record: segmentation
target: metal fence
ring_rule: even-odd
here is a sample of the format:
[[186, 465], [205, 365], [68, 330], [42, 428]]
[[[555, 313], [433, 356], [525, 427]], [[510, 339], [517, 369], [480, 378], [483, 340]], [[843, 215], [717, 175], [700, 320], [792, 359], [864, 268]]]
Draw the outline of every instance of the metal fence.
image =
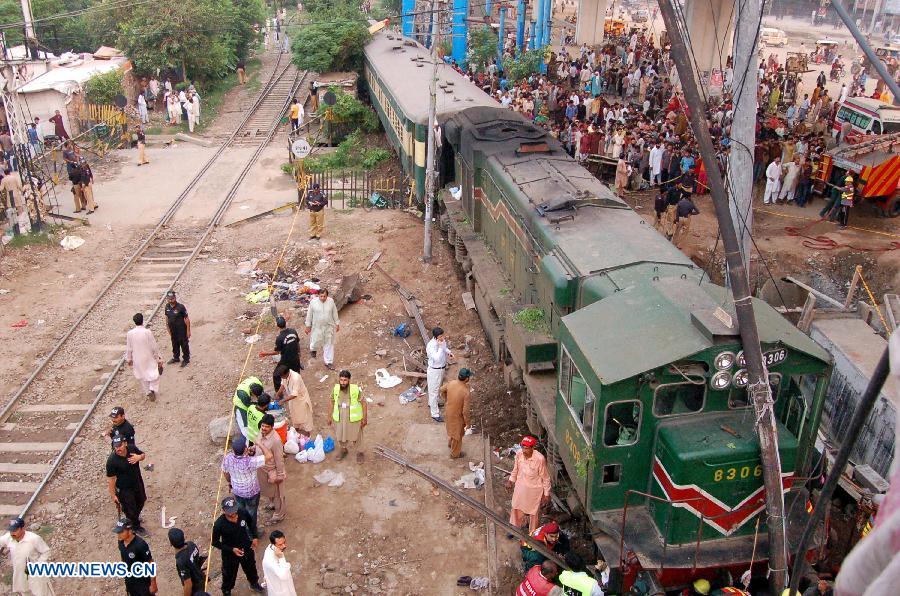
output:
[[409, 206], [409, 186], [402, 175], [385, 176], [363, 170], [327, 170], [322, 172], [306, 173], [297, 184], [302, 198], [304, 188], [309, 189], [314, 184], [319, 184], [320, 188], [327, 193], [330, 208], [344, 209], [361, 207], [367, 209], [405, 208]]

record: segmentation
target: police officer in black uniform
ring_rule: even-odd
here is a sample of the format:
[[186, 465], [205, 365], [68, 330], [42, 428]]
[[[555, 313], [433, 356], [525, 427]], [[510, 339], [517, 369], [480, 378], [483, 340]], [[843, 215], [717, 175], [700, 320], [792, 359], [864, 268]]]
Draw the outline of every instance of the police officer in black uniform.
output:
[[[295, 329], [286, 327], [286, 320], [281, 315], [276, 318], [277, 327], [281, 330], [276, 338], [275, 345], [275, 351], [280, 354], [279, 365], [284, 365], [296, 372], [300, 372], [303, 368], [299, 358], [300, 346], [299, 337]], [[273, 381], [276, 393], [281, 386], [281, 376], [273, 373]]]
[[221, 587], [223, 596], [230, 596], [235, 584], [239, 567], [242, 568], [249, 582], [251, 591], [264, 594], [266, 590], [259, 585], [259, 577], [254, 550], [258, 543], [258, 534], [256, 524], [247, 512], [239, 508], [234, 496], [228, 496], [222, 502], [223, 513], [215, 522], [213, 528], [212, 546], [221, 550], [222, 562], [222, 583]]
[[167, 321], [167, 326], [171, 339], [173, 354], [173, 358], [169, 360], [169, 365], [181, 361], [181, 367], [186, 367], [190, 360], [189, 340], [191, 335], [191, 323], [185, 306], [176, 300], [176, 293], [170, 289], [167, 293], [167, 304], [165, 308], [165, 314]]
[[176, 549], [175, 559], [177, 573], [184, 589], [184, 594], [196, 595], [204, 593], [205, 577], [203, 566], [207, 558], [202, 556], [199, 549], [195, 543], [185, 540], [184, 532], [180, 528], [173, 527], [168, 530], [168, 536], [171, 546]]
[[[152, 563], [153, 559], [149, 546], [143, 539], [135, 534], [132, 528], [132, 523], [126, 517], [119, 520], [112, 531], [118, 535], [118, 544], [121, 560], [127, 564], [129, 571], [137, 575], [137, 570], [133, 568], [135, 563]], [[150, 596], [158, 593], [156, 577], [132, 577], [125, 578], [126, 593], [130, 596]]]
[[135, 430], [133, 426], [125, 417], [125, 411], [123, 407], [118, 406], [111, 409], [109, 416], [111, 420], [111, 427], [102, 435], [113, 441], [118, 438], [124, 439], [127, 444], [131, 447], [136, 447], [135, 434]]

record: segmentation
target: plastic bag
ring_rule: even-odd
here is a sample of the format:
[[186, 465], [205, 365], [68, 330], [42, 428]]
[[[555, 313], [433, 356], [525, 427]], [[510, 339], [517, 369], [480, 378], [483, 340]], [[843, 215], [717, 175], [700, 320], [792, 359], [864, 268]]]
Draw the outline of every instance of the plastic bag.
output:
[[402, 379], [400, 377], [391, 375], [387, 369], [381, 368], [376, 370], [375, 375], [377, 385], [382, 388], [391, 388], [402, 383]]
[[308, 460], [312, 463], [319, 463], [325, 460], [325, 454], [322, 436], [318, 434], [315, 439], [313, 450], [307, 450], [308, 456]]
[[407, 404], [417, 400], [417, 398], [425, 393], [417, 386], [413, 386], [401, 393], [399, 397], [400, 404]]
[[304, 451], [301, 451], [295, 455], [295, 460], [299, 463], [305, 463], [308, 461], [308, 457], [310, 453], [310, 451], [302, 450]]
[[339, 487], [343, 485], [344, 481], [344, 476], [340, 473], [327, 469], [320, 473], [321, 474], [314, 475], [314, 480], [322, 485], [327, 485], [331, 487]]
[[335, 448], [335, 444], [334, 439], [329, 435], [325, 440], [323, 445], [324, 453], [328, 453], [332, 452]]
[[292, 455], [298, 454], [300, 450], [298, 443], [294, 440], [288, 438], [284, 445], [284, 453]]

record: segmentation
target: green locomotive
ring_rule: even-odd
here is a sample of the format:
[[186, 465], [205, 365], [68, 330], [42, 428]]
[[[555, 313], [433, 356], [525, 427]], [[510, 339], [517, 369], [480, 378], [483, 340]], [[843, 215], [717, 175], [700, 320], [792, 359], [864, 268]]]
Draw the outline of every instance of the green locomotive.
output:
[[[640, 571], [661, 587], [674, 588], [725, 569], [739, 575], [753, 563], [766, 562], [767, 542], [763, 518], [764, 492], [753, 408], [749, 405], [739, 335], [728, 290], [705, 281], [701, 270], [562, 149], [544, 130], [501, 107], [463, 107], [442, 123], [440, 179], [444, 187], [459, 187], [458, 200], [444, 190], [441, 224], [464, 272], [493, 354], [503, 363], [508, 384], [522, 388], [530, 429], [542, 437], [556, 487], [571, 485], [568, 501], [582, 509], [592, 524], [595, 544], [611, 566], [620, 570], [627, 589]], [[802, 478], [808, 474], [830, 369], [829, 354], [760, 299], [753, 301], [779, 422], [779, 445], [787, 503], [789, 541], [796, 542], [807, 516]]]

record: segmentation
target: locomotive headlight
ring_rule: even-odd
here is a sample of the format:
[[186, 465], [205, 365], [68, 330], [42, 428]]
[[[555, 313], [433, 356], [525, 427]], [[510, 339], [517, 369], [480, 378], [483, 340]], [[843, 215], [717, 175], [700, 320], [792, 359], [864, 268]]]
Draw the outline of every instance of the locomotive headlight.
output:
[[730, 369], [735, 364], [736, 358], [735, 353], [727, 351], [719, 354], [715, 357], [714, 362], [715, 368], [720, 371], [725, 371]]
[[744, 355], [744, 351], [739, 351], [736, 357], [736, 362], [739, 367], [743, 367], [746, 366], [745, 358]]
[[749, 379], [748, 371], [745, 369], [739, 369], [735, 374], [733, 379], [733, 383], [735, 387], [742, 388], [747, 387]]
[[710, 383], [712, 388], [716, 390], [723, 390], [727, 388], [731, 382], [731, 375], [726, 371], [719, 371], [712, 376]]

